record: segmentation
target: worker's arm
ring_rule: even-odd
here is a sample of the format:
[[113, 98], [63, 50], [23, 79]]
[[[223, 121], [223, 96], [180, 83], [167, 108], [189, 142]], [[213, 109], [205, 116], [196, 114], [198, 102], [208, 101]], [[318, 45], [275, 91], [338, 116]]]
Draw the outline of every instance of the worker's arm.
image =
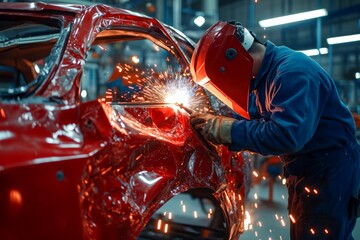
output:
[[306, 143], [310, 140], [315, 132], [323, 110], [323, 106], [328, 94], [328, 90], [321, 80], [314, 78], [310, 73], [299, 71], [294, 71], [281, 74], [272, 82], [266, 94], [267, 104], [266, 108], [269, 113], [268, 119], [264, 118], [259, 121], [250, 121], [242, 120], [234, 122], [232, 126], [231, 136], [232, 142], [229, 148], [232, 150], [250, 150], [265, 155], [279, 155], [285, 153], [289, 153], [296, 152], [302, 149]]

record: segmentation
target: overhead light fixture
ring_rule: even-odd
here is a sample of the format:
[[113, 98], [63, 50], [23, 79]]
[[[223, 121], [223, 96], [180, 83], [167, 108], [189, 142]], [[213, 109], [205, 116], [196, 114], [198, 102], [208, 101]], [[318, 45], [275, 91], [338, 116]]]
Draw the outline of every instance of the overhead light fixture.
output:
[[356, 72], [355, 74], [355, 78], [358, 79], [360, 79], [360, 72]]
[[194, 23], [199, 27], [201, 27], [205, 22], [205, 18], [202, 16], [198, 16], [194, 19]]
[[317, 10], [316, 10], [305, 12], [289, 15], [273, 18], [259, 21], [259, 25], [262, 27], [269, 27], [286, 24], [311, 19], [327, 16], [328, 14], [327, 10], [325, 9], [319, 9]]
[[82, 98], [86, 98], [87, 96], [87, 92], [84, 88], [81, 92], [81, 96]]
[[360, 34], [352, 34], [354, 35], [350, 35], [335, 37], [327, 38], [327, 42], [329, 45], [345, 43], [357, 41], [360, 41]]
[[319, 48], [321, 49], [316, 49], [302, 50], [298, 51], [301, 52], [307, 55], [308, 56], [315, 56], [320, 54], [323, 55], [328, 53], [328, 48]]

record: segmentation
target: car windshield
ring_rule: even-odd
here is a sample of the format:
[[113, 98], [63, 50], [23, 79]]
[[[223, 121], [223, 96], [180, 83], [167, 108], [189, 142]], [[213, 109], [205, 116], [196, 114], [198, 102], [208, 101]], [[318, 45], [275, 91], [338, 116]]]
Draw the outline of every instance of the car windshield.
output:
[[57, 56], [50, 57], [53, 51], [56, 45], [61, 39], [60, 35], [61, 28], [58, 23], [53, 21], [41, 22], [18, 18], [15, 19], [10, 17], [5, 18], [0, 16], [0, 97], [17, 97], [30, 92], [45, 78], [45, 73], [42, 73], [44, 69], [48, 69], [52, 67]]

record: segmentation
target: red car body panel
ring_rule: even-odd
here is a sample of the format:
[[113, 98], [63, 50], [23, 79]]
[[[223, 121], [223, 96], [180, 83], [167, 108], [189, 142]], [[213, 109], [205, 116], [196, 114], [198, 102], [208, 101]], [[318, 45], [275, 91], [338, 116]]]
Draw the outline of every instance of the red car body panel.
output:
[[[43, 4], [45, 3], [0, 3], [0, 15], [12, 15], [61, 19], [65, 27], [72, 26], [64, 49], [59, 50], [59, 61], [50, 71], [46, 80], [34, 92], [31, 98], [4, 102], [0, 103], [0, 239], [135, 239], [140, 233], [154, 213], [163, 205], [174, 196], [191, 189], [208, 189], [221, 204], [229, 228], [228, 237], [236, 240], [243, 229], [243, 204], [245, 193], [243, 159], [241, 154], [229, 152], [225, 147], [211, 145], [201, 138], [190, 126], [188, 113], [173, 106], [158, 106], [148, 107], [133, 105], [111, 105], [101, 100], [92, 101], [84, 103], [80, 103], [79, 88], [83, 64], [86, 59], [86, 54], [95, 36], [100, 30], [111, 26], [130, 25], [159, 31], [171, 41], [173, 40], [162, 24], [154, 19], [128, 11], [102, 5], [86, 6]], [[36, 99], [62, 98], [60, 104]], [[189, 63], [175, 42], [179, 56]]]

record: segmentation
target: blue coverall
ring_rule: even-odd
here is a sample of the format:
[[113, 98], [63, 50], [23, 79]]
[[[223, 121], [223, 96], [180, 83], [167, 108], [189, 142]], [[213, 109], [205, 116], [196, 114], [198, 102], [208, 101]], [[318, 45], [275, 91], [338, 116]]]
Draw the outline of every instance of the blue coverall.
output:
[[232, 143], [229, 150], [236, 150], [245, 149], [265, 155], [280, 155], [284, 164], [284, 174], [287, 179], [288, 196], [288, 209], [293, 219], [290, 228], [291, 239], [295, 240], [318, 239], [333, 239], [342, 240], [353, 239], [352, 233], [357, 217], [352, 213], [358, 205], [355, 199], [359, 197], [360, 187], [360, 148], [355, 135], [355, 125], [351, 112], [339, 98], [334, 81], [330, 77], [316, 62], [302, 53], [294, 51], [284, 46], [278, 46], [267, 40], [265, 56], [259, 71], [251, 86], [251, 93], [255, 105], [250, 105], [251, 115], [251, 121], [244, 120], [236, 121], [232, 128]]

